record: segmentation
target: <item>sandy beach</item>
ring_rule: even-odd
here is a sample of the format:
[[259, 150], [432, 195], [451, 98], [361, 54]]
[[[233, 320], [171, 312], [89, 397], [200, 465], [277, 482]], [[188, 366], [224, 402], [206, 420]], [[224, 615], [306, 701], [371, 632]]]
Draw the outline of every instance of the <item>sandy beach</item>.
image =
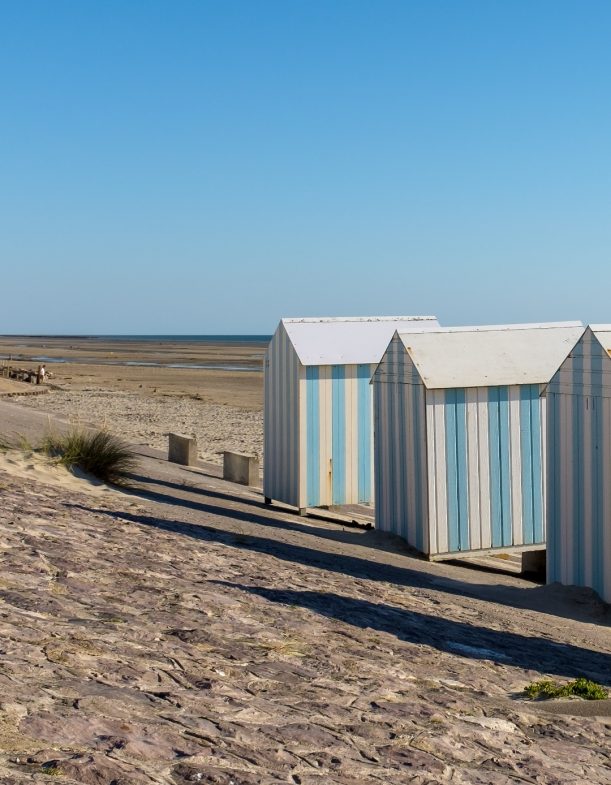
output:
[[146, 341], [120, 341], [80, 338], [18, 338], [0, 337], [0, 363], [21, 367], [34, 368], [44, 360], [50, 376], [47, 395], [41, 396], [23, 396], [18, 399], [25, 406], [54, 413], [76, 424], [90, 424], [120, 433], [131, 442], [159, 449], [167, 449], [167, 433], [174, 432], [197, 437], [200, 457], [207, 462], [220, 463], [224, 449], [262, 456], [263, 442], [262, 408], [263, 385], [262, 362], [266, 346], [265, 342], [237, 343]]
[[[3, 699], [0, 703], [0, 779], [8, 785], [57, 780], [73, 785], [273, 785], [381, 785], [408, 782], [418, 785], [552, 785], [611, 784], [608, 752], [611, 700], [526, 702], [524, 686], [542, 678], [565, 680], [582, 675], [611, 687], [609, 610], [589, 590], [538, 586], [515, 575], [461, 565], [430, 563], [413, 556], [401, 541], [383, 533], [295, 515], [289, 509], [265, 506], [258, 491], [222, 481], [205, 467], [179, 467], [141, 449], [129, 489], [109, 488], [24, 448], [0, 450], [0, 527], [4, 569], [0, 585]], [[142, 445], [165, 447], [167, 430], [197, 433], [203, 458], [218, 461], [220, 449], [261, 450], [261, 370], [236, 371], [117, 365], [82, 357], [77, 362], [49, 364], [54, 373], [47, 394], [0, 398], [0, 436], [22, 432], [25, 443], [35, 444], [46, 430], [66, 427], [53, 417], [103, 425]], [[204, 350], [219, 363], [230, 354], [221, 346]], [[147, 356], [145, 349], [130, 348], [130, 357]], [[259, 350], [249, 347], [238, 350], [251, 357]]]

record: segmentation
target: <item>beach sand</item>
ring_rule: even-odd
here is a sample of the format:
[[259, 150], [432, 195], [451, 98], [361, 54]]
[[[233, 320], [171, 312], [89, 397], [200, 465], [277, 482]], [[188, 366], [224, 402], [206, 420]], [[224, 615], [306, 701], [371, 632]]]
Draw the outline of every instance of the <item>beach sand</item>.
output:
[[[608, 751], [610, 702], [554, 701], [553, 705], [526, 701], [522, 690], [532, 681], [550, 677], [562, 682], [581, 674], [609, 686], [611, 669], [609, 611], [591, 592], [556, 586], [539, 587], [517, 576], [418, 559], [397, 539], [382, 533], [299, 516], [280, 506], [267, 507], [258, 491], [222, 481], [206, 467], [180, 467], [142, 450], [129, 488], [108, 489], [24, 448], [0, 451], [0, 530], [4, 569], [0, 583], [3, 697], [0, 715], [0, 781], [9, 785], [58, 779], [71, 785], [187, 785], [196, 781], [221, 785], [333, 785], [411, 783], [422, 785], [611, 784]], [[25, 443], [36, 444], [45, 430], [65, 427], [31, 407], [57, 411], [72, 421], [96, 422], [152, 446], [168, 430], [200, 429], [204, 455], [242, 443], [254, 450], [261, 439], [261, 371], [235, 372], [187, 369], [181, 382], [179, 369], [105, 365], [101, 360], [52, 366], [57, 391], [0, 401], [0, 438], [22, 432]]]
[[[262, 343], [202, 343], [45, 338], [0, 338], [0, 356], [12, 357], [11, 364], [20, 367], [36, 367], [43, 357], [66, 362], [46, 362], [50, 376], [47, 395], [18, 398], [22, 405], [54, 413], [74, 423], [103, 427], [123, 435], [128, 441], [158, 449], [167, 449], [167, 433], [174, 432], [197, 437], [200, 459], [220, 464], [224, 449], [262, 456], [263, 442], [263, 384], [262, 363], [266, 345]], [[210, 367], [168, 367], [172, 365], [206, 365]], [[250, 370], [226, 370], [236, 367]]]

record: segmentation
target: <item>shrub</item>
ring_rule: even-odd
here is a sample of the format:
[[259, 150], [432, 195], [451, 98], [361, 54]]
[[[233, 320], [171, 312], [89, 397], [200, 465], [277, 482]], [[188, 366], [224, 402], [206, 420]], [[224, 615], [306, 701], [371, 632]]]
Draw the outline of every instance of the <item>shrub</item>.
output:
[[608, 693], [606, 689], [600, 685], [583, 677], [581, 677], [573, 681], [563, 685], [559, 685], [555, 682], [548, 680], [544, 680], [532, 683], [525, 688], [526, 695], [531, 699], [547, 699], [565, 697], [576, 696], [589, 700], [602, 700], [608, 698]]
[[60, 462], [68, 468], [77, 467], [105, 482], [116, 483], [125, 482], [126, 476], [135, 466], [136, 458], [130, 446], [121, 439], [106, 431], [95, 431], [91, 432], [78, 430], [70, 432], [64, 435], [50, 435], [45, 438], [41, 449], [49, 455], [58, 458]]

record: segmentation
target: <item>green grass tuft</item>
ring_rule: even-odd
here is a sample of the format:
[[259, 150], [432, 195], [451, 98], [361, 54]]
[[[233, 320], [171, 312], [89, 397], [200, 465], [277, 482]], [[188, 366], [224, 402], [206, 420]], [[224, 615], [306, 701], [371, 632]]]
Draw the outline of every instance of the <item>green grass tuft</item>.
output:
[[584, 677], [580, 677], [574, 681], [561, 685], [549, 680], [544, 680], [532, 683], [525, 688], [525, 693], [527, 697], [533, 700], [538, 699], [547, 699], [577, 696], [587, 700], [605, 700], [608, 696], [608, 691], [600, 685]]
[[41, 771], [48, 776], [63, 776], [63, 772], [60, 767], [55, 765], [55, 762], [49, 764], [42, 764]]
[[59, 459], [62, 464], [69, 468], [77, 467], [105, 482], [119, 484], [125, 483], [127, 474], [135, 468], [136, 457], [128, 444], [114, 435], [106, 431], [89, 432], [76, 430], [63, 435], [48, 435], [43, 442], [42, 450], [48, 455]]

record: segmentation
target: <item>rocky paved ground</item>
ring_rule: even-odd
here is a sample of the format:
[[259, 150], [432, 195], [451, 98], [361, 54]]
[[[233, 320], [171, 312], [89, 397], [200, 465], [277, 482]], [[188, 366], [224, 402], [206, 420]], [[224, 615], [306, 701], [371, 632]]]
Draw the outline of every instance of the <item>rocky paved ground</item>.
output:
[[[217, 785], [376, 785], [452, 783], [482, 785], [611, 783], [611, 712], [608, 702], [596, 708], [601, 717], [553, 714], [518, 697], [526, 683], [546, 675], [562, 679], [582, 673], [601, 681], [611, 682], [609, 615], [587, 595], [554, 594], [515, 578], [419, 561], [373, 532], [347, 530], [262, 507], [256, 494], [199, 473], [143, 458], [136, 495], [54, 484], [32, 458], [26, 469], [0, 470], [0, 780], [5, 785], [44, 781], [104, 785], [213, 783]], [[578, 713], [583, 702], [567, 706]]]

